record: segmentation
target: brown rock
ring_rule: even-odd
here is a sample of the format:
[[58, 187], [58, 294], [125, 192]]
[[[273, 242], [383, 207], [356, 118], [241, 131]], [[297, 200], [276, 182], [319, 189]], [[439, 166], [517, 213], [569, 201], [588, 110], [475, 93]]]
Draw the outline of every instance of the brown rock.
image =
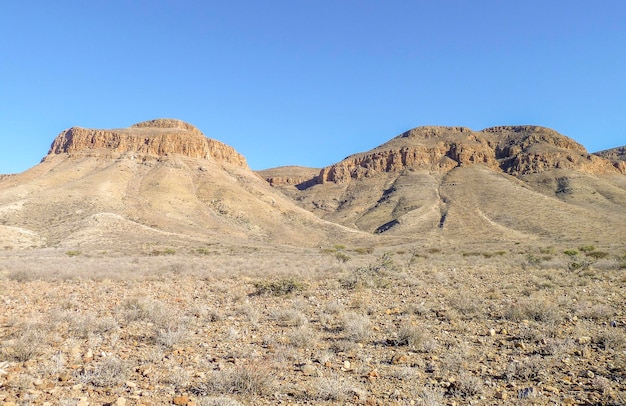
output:
[[172, 154], [177, 154], [193, 158], [213, 159], [219, 162], [226, 162], [247, 168], [246, 159], [229, 146], [218, 141], [207, 138], [195, 127], [180, 120], [168, 119], [157, 119], [136, 124], [127, 129], [102, 130], [73, 127], [59, 134], [53, 142], [49, 151], [49, 155], [60, 154], [77, 154], [85, 156], [102, 155], [109, 157], [117, 157], [126, 156], [144, 159], [150, 156], [157, 157]]
[[497, 391], [495, 394], [495, 398], [501, 400], [505, 400], [509, 397], [506, 391]]
[[392, 357], [391, 362], [392, 364], [396, 365], [400, 364], [404, 364], [408, 362], [409, 360], [408, 356], [405, 354], [399, 353], [401, 354], [396, 354]]
[[179, 406], [190, 406], [188, 405], [192, 402], [191, 400], [188, 396], [180, 395], [182, 396], [178, 396], [173, 399], [173, 404]]

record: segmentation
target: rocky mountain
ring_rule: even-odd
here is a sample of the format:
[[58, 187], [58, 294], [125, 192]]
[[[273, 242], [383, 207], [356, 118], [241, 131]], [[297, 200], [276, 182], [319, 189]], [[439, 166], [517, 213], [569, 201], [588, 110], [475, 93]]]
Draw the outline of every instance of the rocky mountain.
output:
[[[577, 142], [550, 129], [534, 126], [502, 126], [476, 131], [461, 127], [423, 127], [412, 129], [369, 151], [350, 156], [340, 162], [322, 169], [318, 174], [293, 186], [283, 182], [276, 185], [303, 207], [323, 218], [358, 230], [403, 238], [429, 239], [433, 241], [505, 241], [516, 242], [533, 240], [618, 242], [626, 233], [626, 172], [621, 162], [589, 153]], [[287, 170], [281, 170], [280, 178], [290, 178]]]
[[70, 247], [78, 249], [95, 249], [143, 251], [161, 250], [171, 245], [205, 246], [209, 244], [233, 243], [250, 245], [270, 243], [308, 246], [350, 237], [355, 232], [322, 220], [297, 206], [289, 199], [271, 187], [248, 168], [244, 157], [229, 146], [206, 137], [194, 126], [178, 120], [159, 119], [136, 124], [126, 129], [100, 130], [74, 127], [60, 133], [52, 144], [49, 153], [40, 164], [25, 172], [0, 179], [0, 247]]
[[180, 120], [156, 119], [121, 129], [105, 130], [73, 127], [56, 136], [43, 162], [24, 173], [0, 177], [0, 247], [59, 247], [147, 252], [163, 250], [171, 245], [196, 247], [222, 244], [314, 246], [349, 244], [363, 246], [402, 244], [465, 246], [475, 244], [557, 244], [568, 246], [579, 243], [622, 244], [626, 231], [626, 164], [623, 147], [590, 155], [581, 144], [550, 129], [534, 126], [500, 126], [477, 131], [462, 127], [421, 127], [412, 129], [367, 152], [355, 154], [326, 168], [280, 167], [254, 173], [248, 168], [245, 158], [230, 146], [206, 137], [197, 128]]
[[623, 147], [619, 147], [598, 152], [594, 154], [601, 157], [611, 161], [615, 167], [619, 169], [622, 173], [626, 173], [626, 146], [621, 146]]

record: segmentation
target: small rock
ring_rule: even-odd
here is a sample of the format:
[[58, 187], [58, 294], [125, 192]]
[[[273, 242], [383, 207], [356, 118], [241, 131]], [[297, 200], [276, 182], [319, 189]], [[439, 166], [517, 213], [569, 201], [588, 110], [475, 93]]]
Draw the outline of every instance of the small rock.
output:
[[191, 402], [190, 397], [182, 395], [184, 396], [180, 396], [174, 397], [173, 402], [175, 405], [180, 406], [186, 406]]
[[544, 386], [543, 388], [545, 391], [557, 394], [559, 393], [559, 389], [555, 387], [551, 386]]
[[127, 401], [126, 400], [124, 397], [119, 397], [115, 402], [114, 406], [125, 406]]
[[505, 328], [501, 328], [499, 333], [503, 335], [509, 334], [508, 333], [508, 332]]
[[591, 341], [591, 337], [586, 336], [582, 336], [577, 339], [577, 342], [582, 345], [587, 344], [589, 344]]
[[125, 384], [127, 387], [132, 388], [136, 388], [137, 386], [137, 384], [131, 381], [126, 381]]
[[537, 390], [533, 387], [527, 387], [529, 388], [524, 388], [518, 391], [518, 398], [521, 399], [532, 398], [536, 396], [537, 394]]
[[61, 373], [58, 378], [59, 381], [62, 382], [66, 382], [70, 380], [71, 379], [71, 375], [67, 373]]
[[492, 328], [492, 329], [489, 330], [489, 335], [491, 336], [495, 336], [496, 334], [496, 330]]
[[351, 365], [350, 361], [346, 360], [343, 363], [343, 369], [347, 371], [351, 369]]
[[595, 377], [595, 374], [590, 370], [588, 370], [585, 372], [585, 376], [590, 379]]
[[495, 394], [495, 398], [501, 400], [505, 400], [509, 397], [508, 396], [507, 392], [503, 391], [497, 391]]
[[391, 362], [392, 364], [396, 365], [400, 364], [404, 364], [408, 362], [408, 356], [407, 356], [404, 354], [396, 354], [392, 357]]
[[525, 344], [522, 342], [516, 342], [515, 344], [515, 348], [518, 348], [522, 350], [525, 350], [526, 348]]
[[301, 367], [301, 369], [302, 373], [306, 376], [317, 376], [319, 375], [318, 371], [316, 367], [310, 364], [305, 364], [305, 365]]

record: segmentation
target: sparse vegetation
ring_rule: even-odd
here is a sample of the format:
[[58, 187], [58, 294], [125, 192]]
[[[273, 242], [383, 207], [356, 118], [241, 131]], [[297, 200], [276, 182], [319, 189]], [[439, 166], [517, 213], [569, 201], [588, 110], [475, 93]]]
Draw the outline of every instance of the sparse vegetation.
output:
[[[172, 258], [151, 258], [153, 265], [119, 277], [114, 267], [104, 277], [98, 269], [82, 270], [92, 259], [86, 255], [70, 260], [61, 251], [70, 278], [62, 277], [54, 270], [18, 279], [5, 272], [0, 286], [8, 311], [0, 328], [0, 360], [8, 361], [7, 376], [0, 376], [2, 387], [12, 398], [26, 390], [44, 393], [37, 385], [50, 382], [65, 392], [77, 384], [89, 391], [90, 403], [105, 403], [143, 387], [141, 399], [157, 404], [170, 403], [175, 396], [187, 396], [198, 405], [283, 403], [328, 405], [340, 403], [363, 404], [505, 404], [510, 400], [546, 402], [571, 398], [581, 403], [601, 404], [605, 398], [618, 405], [626, 394], [617, 372], [625, 367], [626, 336], [622, 319], [623, 273], [617, 269], [622, 252], [597, 260], [581, 252], [571, 257], [556, 247], [553, 253], [540, 253], [537, 248], [516, 254], [482, 255], [495, 249], [480, 250], [481, 255], [463, 257], [463, 252], [439, 254], [411, 263], [416, 249], [395, 249], [393, 254], [356, 256], [351, 262], [338, 264], [334, 256], [316, 254], [326, 262], [314, 273], [296, 255], [282, 265], [277, 261], [243, 270], [240, 256], [232, 256], [230, 264], [218, 255], [201, 256], [177, 254]], [[554, 256], [522, 271], [521, 265], [533, 250], [538, 257]], [[588, 269], [566, 270], [567, 262], [590, 261]], [[582, 389], [574, 392], [567, 382], [576, 382]], [[21, 272], [20, 266], [11, 265], [11, 272]], [[247, 260], [259, 258], [252, 249]], [[563, 378], [549, 381], [548, 376]]]
[[256, 295], [267, 295], [280, 296], [287, 295], [291, 293], [303, 290], [305, 288], [305, 284], [301, 282], [291, 278], [286, 279], [258, 281], [253, 284], [256, 290], [254, 293]]

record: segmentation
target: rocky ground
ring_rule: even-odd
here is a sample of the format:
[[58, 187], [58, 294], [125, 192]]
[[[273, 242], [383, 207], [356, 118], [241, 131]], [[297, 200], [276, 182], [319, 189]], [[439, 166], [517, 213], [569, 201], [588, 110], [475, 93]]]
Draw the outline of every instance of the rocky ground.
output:
[[626, 261], [625, 252], [604, 252], [593, 247], [573, 247], [568, 253], [548, 247], [503, 251], [385, 250], [335, 246], [315, 250], [214, 252], [206, 248], [153, 252], [149, 255], [111, 258], [104, 253], [34, 251], [6, 252], [0, 258], [0, 405], [241, 405], [276, 404], [433, 405], [558, 404], [617, 405], [626, 403]]

